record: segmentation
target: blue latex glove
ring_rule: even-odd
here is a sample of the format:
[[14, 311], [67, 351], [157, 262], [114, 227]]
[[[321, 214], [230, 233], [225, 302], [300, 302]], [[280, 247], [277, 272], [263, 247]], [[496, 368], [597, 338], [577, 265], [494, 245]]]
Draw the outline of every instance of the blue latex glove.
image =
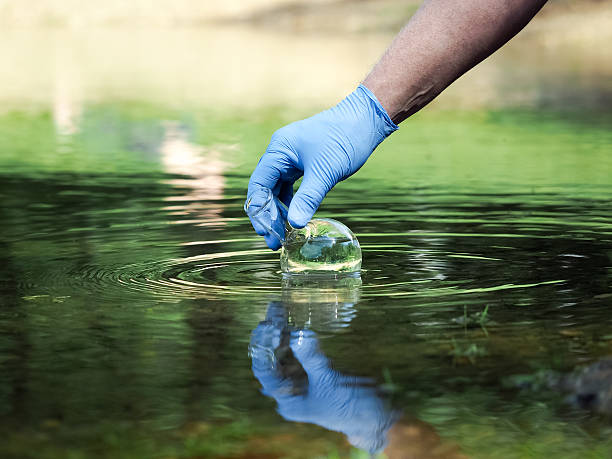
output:
[[[327, 193], [339, 182], [354, 174], [365, 162], [374, 150], [385, 138], [398, 129], [371, 91], [361, 84], [357, 89], [337, 105], [310, 118], [292, 123], [275, 132], [268, 147], [251, 176], [248, 188], [248, 196], [252, 197], [256, 191], [266, 188], [271, 189], [278, 198], [289, 207], [288, 220], [293, 227], [300, 228], [305, 226], [311, 219]], [[256, 232], [265, 237], [269, 247], [276, 250], [281, 246], [279, 241], [254, 225]], [[293, 197], [293, 183], [303, 175], [304, 179]]]
[[[387, 432], [399, 416], [379, 395], [369, 379], [344, 375], [332, 369], [330, 362], [320, 351], [315, 333], [309, 330], [295, 330], [288, 326], [284, 308], [281, 303], [270, 303], [266, 320], [260, 323], [252, 333], [251, 342], [252, 371], [262, 386], [262, 393], [277, 400], [279, 414], [289, 421], [312, 423], [319, 425], [327, 429], [344, 433], [351, 444], [372, 454], [380, 451], [385, 447]], [[299, 378], [293, 378], [274, 355], [287, 339], [291, 350], [307, 377], [307, 384], [300, 384]]]

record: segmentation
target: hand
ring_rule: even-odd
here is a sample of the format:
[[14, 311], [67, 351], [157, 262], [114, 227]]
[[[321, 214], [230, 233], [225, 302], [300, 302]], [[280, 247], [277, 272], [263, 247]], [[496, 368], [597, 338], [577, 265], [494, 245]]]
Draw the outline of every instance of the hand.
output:
[[[270, 188], [274, 195], [289, 207], [288, 220], [293, 227], [300, 228], [305, 226], [311, 219], [327, 193], [339, 182], [354, 174], [365, 162], [374, 150], [385, 138], [398, 129], [374, 95], [361, 84], [356, 90], [334, 107], [307, 119], [292, 123], [275, 132], [268, 147], [251, 176], [248, 188], [248, 194], [254, 204], [257, 195], [264, 194], [255, 192], [264, 188]], [[279, 241], [254, 225], [256, 232], [265, 237], [269, 247], [276, 250], [281, 246]], [[304, 179], [293, 197], [293, 183], [303, 175]]]
[[387, 441], [387, 433], [400, 414], [388, 406], [385, 399], [381, 397], [371, 380], [342, 374], [333, 369], [330, 361], [320, 350], [316, 334], [308, 329], [295, 329], [288, 324], [288, 315], [282, 303], [272, 302], [269, 307], [266, 319], [252, 333], [250, 347], [253, 374], [262, 385], [262, 392], [276, 400], [279, 414], [289, 421], [313, 423], [328, 429], [344, 433], [351, 444], [373, 454], [383, 449]]

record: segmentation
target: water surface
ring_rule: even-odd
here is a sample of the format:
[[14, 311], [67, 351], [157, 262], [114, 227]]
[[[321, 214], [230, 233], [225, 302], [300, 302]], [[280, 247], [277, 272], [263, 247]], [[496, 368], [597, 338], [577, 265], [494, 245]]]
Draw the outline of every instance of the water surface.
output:
[[[534, 382], [543, 374], [564, 374], [612, 354], [610, 303], [612, 296], [612, 138], [609, 115], [516, 110], [428, 113], [416, 117], [377, 151], [367, 167], [330, 193], [318, 215], [336, 218], [356, 232], [363, 249], [362, 283], [313, 285], [282, 283], [278, 259], [253, 232], [242, 210], [247, 178], [272, 130], [291, 119], [274, 111], [230, 118], [206, 111], [180, 111], [142, 105], [117, 103], [86, 106], [76, 129], [67, 131], [44, 111], [11, 112], [0, 117], [1, 222], [0, 305], [0, 426], [3, 457], [276, 457], [355, 456], [392, 431], [401, 448], [431, 452], [434, 445], [475, 457], [539, 457], [555, 453], [565, 457], [609, 457], [612, 427], [606, 415], [568, 402], [568, 394]], [[381, 429], [328, 410], [335, 399], [379, 414]], [[330, 371], [322, 381], [309, 371], [310, 359], [320, 359]], [[300, 336], [313, 352], [308, 358], [288, 351]], [[272, 388], [270, 384], [292, 391], [289, 401]], [[347, 431], [363, 424], [362, 441]]]

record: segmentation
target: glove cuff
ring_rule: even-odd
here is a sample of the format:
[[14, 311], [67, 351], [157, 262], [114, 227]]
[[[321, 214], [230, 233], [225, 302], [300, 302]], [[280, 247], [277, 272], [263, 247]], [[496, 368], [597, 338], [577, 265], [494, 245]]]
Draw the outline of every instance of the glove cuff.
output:
[[388, 114], [382, 105], [376, 97], [367, 87], [362, 84], [360, 84], [355, 91], [366, 97], [370, 99], [378, 119], [380, 122], [378, 123], [379, 131], [385, 138], [395, 131], [400, 128], [393, 122]]

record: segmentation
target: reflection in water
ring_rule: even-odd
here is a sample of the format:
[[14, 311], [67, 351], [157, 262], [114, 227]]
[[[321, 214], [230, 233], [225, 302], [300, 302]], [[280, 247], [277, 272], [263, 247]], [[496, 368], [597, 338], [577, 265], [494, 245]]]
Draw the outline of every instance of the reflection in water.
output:
[[320, 332], [333, 331], [337, 332], [348, 327], [351, 321], [356, 315], [355, 306], [360, 299], [362, 281], [360, 277], [349, 276], [336, 279], [326, 277], [294, 275], [282, 277], [282, 303], [288, 311], [288, 320], [294, 326], [300, 328], [309, 328], [313, 326]]
[[[400, 418], [386, 431], [387, 457], [445, 457], [439, 436], [456, 439], [473, 457], [522, 457], [528, 449], [537, 457], [605, 457], [612, 448], [612, 425], [601, 416], [580, 410], [583, 406], [606, 416], [610, 411], [610, 366], [594, 361], [611, 354], [612, 201], [609, 114], [562, 118], [547, 112], [460, 115], [423, 114], [360, 174], [331, 192], [321, 212], [348, 223], [363, 243], [363, 286], [301, 285], [299, 278], [281, 282], [278, 258], [258, 240], [242, 210], [244, 188], [259, 150], [279, 120], [264, 110], [246, 121], [181, 114], [173, 110], [103, 100], [92, 107], [86, 78], [80, 76], [58, 102], [74, 107], [76, 130], [58, 155], [63, 130], [47, 112], [7, 112], [1, 120], [0, 240], [0, 457], [49, 456], [89, 456], [93, 448], [110, 456], [236, 457], [323, 456], [347, 449], [344, 434], [322, 429], [316, 422], [355, 437], [352, 429], [371, 434], [396, 418], [381, 392], [369, 381], [346, 374], [377, 378], [385, 367], [393, 382], [393, 406], [420, 419]], [[507, 379], [553, 372], [561, 376], [586, 365], [593, 365], [538, 391], [507, 385]], [[261, 358], [249, 363], [244, 342], [264, 317], [270, 297], [279, 301], [259, 328]], [[251, 365], [261, 363], [259, 375], [278, 402], [255, 392]], [[278, 403], [285, 413], [312, 424], [286, 422], [269, 407]], [[354, 412], [325, 412], [336, 399]], [[374, 413], [358, 427], [350, 417], [359, 412]], [[320, 381], [308, 374], [314, 362], [322, 362]], [[487, 310], [486, 332], [473, 320]], [[304, 349], [294, 350], [301, 330]], [[182, 426], [198, 423], [197, 435]], [[232, 164], [221, 172], [216, 159]], [[236, 144], [232, 151], [213, 142]], [[562, 403], [569, 394], [574, 404]]]
[[187, 129], [177, 122], [166, 121], [163, 125], [164, 129], [164, 135], [162, 143], [159, 148], [162, 164], [167, 173], [185, 176], [186, 177], [168, 180], [167, 183], [176, 187], [185, 188], [189, 191], [183, 195], [167, 197], [166, 200], [174, 202], [179, 201], [183, 205], [171, 206], [165, 209], [173, 211], [173, 215], [188, 215], [195, 212], [197, 218], [205, 219], [210, 225], [211, 219], [217, 225], [223, 225], [222, 221], [218, 220], [224, 207], [218, 201], [223, 199], [224, 183], [223, 173], [228, 165], [220, 159], [220, 153], [215, 150], [206, 151], [204, 147], [193, 143], [189, 141]]
[[[335, 292], [330, 280], [323, 288], [323, 295], [317, 301], [316, 291], [326, 282], [318, 279], [313, 287], [299, 286], [294, 295], [291, 289], [291, 281], [285, 283], [283, 301], [270, 302], [265, 320], [261, 322], [252, 333], [250, 347], [253, 373], [261, 384], [263, 393], [275, 399], [278, 405], [278, 411], [286, 420], [316, 424], [328, 429], [344, 433], [352, 445], [372, 453], [380, 452], [386, 444], [387, 433], [398, 417], [398, 412], [393, 410], [373, 382], [365, 378], [346, 375], [334, 370], [330, 361], [321, 351], [316, 333], [309, 328], [313, 314], [321, 313], [319, 319], [327, 326], [336, 322], [343, 308], [351, 309], [359, 297], [360, 279], [341, 279]], [[298, 326], [294, 319], [296, 315], [300, 317]]]
[[282, 300], [269, 302], [266, 318], [252, 331], [249, 349], [253, 373], [262, 386], [262, 393], [276, 400], [278, 413], [288, 421], [315, 424], [344, 434], [352, 445], [373, 454], [383, 451], [389, 459], [409, 457], [459, 459], [464, 457], [454, 445], [444, 443], [430, 424], [409, 417], [392, 407], [386, 393], [370, 378], [347, 375], [335, 370], [332, 363], [321, 350], [318, 336], [313, 329], [323, 332], [338, 332], [349, 327], [351, 321], [356, 315], [355, 306], [361, 295], [361, 279], [350, 277], [337, 279], [320, 277], [291, 276], [283, 279]]
[[57, 52], [53, 75], [52, 113], [56, 132], [60, 139], [70, 137], [78, 132], [83, 110], [83, 97], [81, 88], [80, 75], [77, 69], [77, 65], [67, 48], [59, 48]]

